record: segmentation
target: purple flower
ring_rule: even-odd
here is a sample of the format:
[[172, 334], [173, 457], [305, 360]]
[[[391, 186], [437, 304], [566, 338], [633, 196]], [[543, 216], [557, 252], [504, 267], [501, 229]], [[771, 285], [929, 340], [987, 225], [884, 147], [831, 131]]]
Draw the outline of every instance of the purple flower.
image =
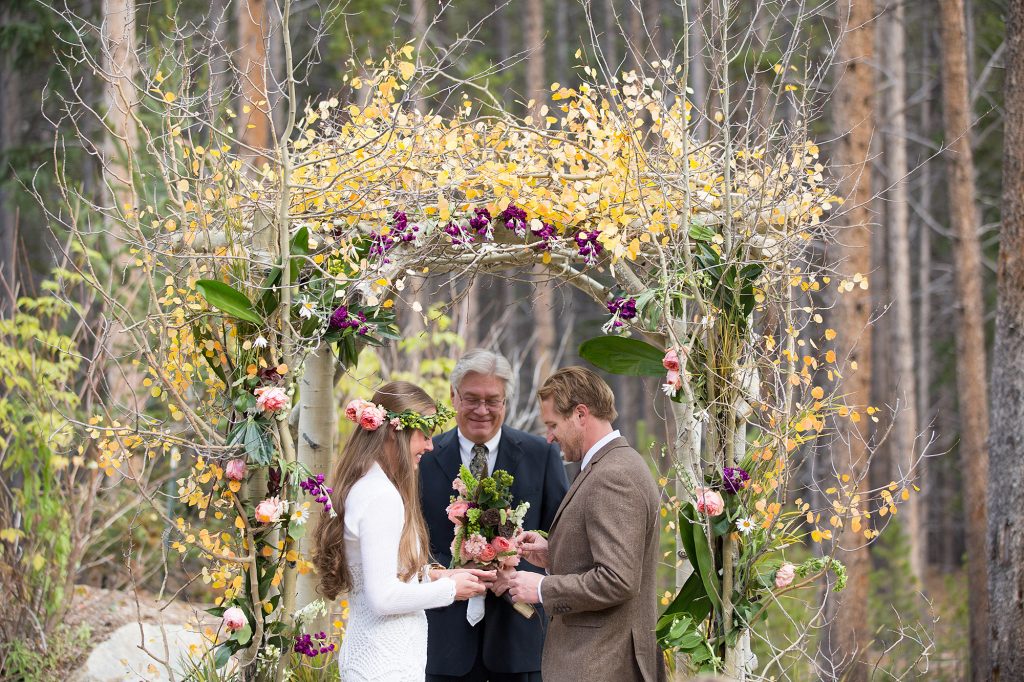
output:
[[583, 257], [587, 265], [592, 265], [597, 262], [597, 258], [603, 250], [603, 246], [599, 243], [598, 238], [600, 233], [597, 229], [589, 232], [585, 231], [579, 232], [575, 237], [580, 256]]
[[526, 236], [526, 212], [522, 208], [518, 207], [513, 203], [510, 203], [507, 208], [496, 217], [503, 222], [506, 228], [512, 230], [521, 238]]
[[329, 513], [332, 509], [332, 505], [330, 496], [333, 492], [333, 489], [324, 485], [324, 474], [318, 474], [314, 477], [310, 477], [300, 482], [300, 486], [304, 491], [315, 499], [315, 501], [324, 505], [324, 511]]
[[492, 238], [491, 216], [489, 212], [486, 208], [478, 208], [474, 210], [474, 217], [470, 218], [469, 222], [470, 228], [476, 231], [477, 234], [482, 236], [488, 240]]
[[315, 657], [320, 654], [328, 653], [335, 650], [335, 645], [332, 643], [327, 643], [327, 635], [322, 631], [313, 635], [305, 634], [297, 636], [294, 647], [294, 651], [309, 657]]
[[723, 489], [730, 494], [736, 494], [745, 487], [750, 478], [749, 474], [744, 469], [737, 467], [725, 467], [723, 471]]
[[611, 323], [612, 328], [618, 328], [623, 326], [622, 320], [632, 320], [637, 316], [636, 303], [635, 299], [627, 297], [617, 297], [606, 304], [608, 310], [613, 316]]
[[458, 246], [473, 243], [473, 235], [466, 232], [456, 221], [449, 221], [442, 230], [450, 236], [452, 245]]
[[541, 229], [531, 228], [534, 234], [541, 242], [534, 247], [538, 250], [543, 251], [551, 250], [550, 240], [557, 236], [557, 231], [553, 224], [541, 222]]

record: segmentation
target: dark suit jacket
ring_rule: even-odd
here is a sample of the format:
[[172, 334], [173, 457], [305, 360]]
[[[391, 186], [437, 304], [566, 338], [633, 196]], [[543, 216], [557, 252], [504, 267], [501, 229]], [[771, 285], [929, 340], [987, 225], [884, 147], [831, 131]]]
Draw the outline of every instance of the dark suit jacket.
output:
[[549, 576], [545, 577], [540, 588], [545, 608], [551, 616], [543, 658], [542, 674], [546, 682], [573, 682], [577, 680], [603, 680], [619, 682], [653, 682], [663, 678], [664, 672], [654, 630], [658, 616], [655, 577], [659, 546], [659, 492], [644, 460], [621, 436], [602, 446], [572, 485], [552, 523], [549, 540]]
[[[428, 625], [428, 652], [426, 672], [433, 675], [461, 676], [467, 674], [475, 662], [480, 641], [483, 637], [483, 665], [492, 672], [511, 673], [539, 671], [547, 618], [541, 609], [529, 620], [515, 612], [506, 601], [487, 592], [484, 620], [471, 627], [466, 619], [467, 602], [459, 601], [447, 607], [427, 611]], [[569, 486], [557, 447], [537, 436], [503, 426], [495, 467], [509, 472], [514, 478], [511, 492], [515, 504], [524, 501], [531, 503], [523, 525], [526, 530], [547, 530]], [[452, 485], [461, 464], [457, 431], [453, 429], [436, 437], [433, 452], [424, 454], [419, 466], [422, 506], [430, 537], [430, 549], [434, 560], [446, 566], [450, 564], [454, 529], [445, 512], [453, 494]], [[541, 571], [523, 560], [516, 570]]]

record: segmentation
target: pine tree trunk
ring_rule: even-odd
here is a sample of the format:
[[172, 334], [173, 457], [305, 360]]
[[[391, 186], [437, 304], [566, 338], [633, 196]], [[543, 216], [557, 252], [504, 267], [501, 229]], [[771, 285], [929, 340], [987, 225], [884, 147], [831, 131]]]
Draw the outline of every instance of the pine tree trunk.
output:
[[[839, 2], [843, 35], [837, 63], [845, 66], [835, 95], [836, 129], [841, 135], [837, 150], [836, 166], [845, 169], [840, 191], [846, 199], [845, 226], [839, 239], [842, 246], [840, 255], [844, 276], [848, 279], [858, 273], [866, 275], [870, 269], [872, 174], [868, 159], [870, 141], [873, 134], [874, 52], [873, 3], [868, 0]], [[839, 533], [837, 557], [847, 565], [850, 578], [846, 588], [840, 593], [828, 591], [825, 606], [826, 624], [821, 633], [818, 651], [823, 680], [837, 680], [841, 674], [846, 682], [862, 682], [867, 679], [868, 669], [864, 661], [864, 649], [870, 641], [867, 625], [868, 576], [870, 561], [863, 535], [848, 522]], [[871, 293], [855, 286], [852, 291], [839, 294], [836, 304], [837, 352], [846, 364], [841, 389], [852, 409], [860, 413], [861, 419], [840, 418], [837, 425], [841, 432], [831, 459], [839, 474], [849, 474], [851, 487], [864, 478], [867, 455], [868, 420], [863, 412], [870, 393], [872, 330], [869, 325]], [[851, 367], [852, 361], [859, 364], [858, 370]]]
[[957, 391], [961, 425], [959, 449], [962, 466], [967, 523], [968, 591], [969, 596], [971, 669], [973, 680], [986, 679], [988, 668], [987, 655], [989, 642], [986, 538], [986, 482], [988, 478], [988, 452], [986, 442], [989, 424], [985, 383], [986, 372], [984, 310], [973, 157], [970, 141], [971, 113], [969, 102], [965, 26], [962, 0], [942, 0], [939, 14], [942, 40], [943, 114], [945, 132], [949, 210], [954, 236], [953, 254], [956, 285], [956, 305]]
[[[888, 239], [888, 282], [892, 300], [891, 339], [891, 370], [901, 411], [896, 414], [889, 450], [894, 467], [893, 478], [906, 475], [915, 460], [915, 445], [918, 423], [913, 330], [908, 188], [906, 180], [908, 172], [907, 152], [905, 22], [904, 4], [896, 1], [884, 15], [883, 40], [890, 79], [886, 95], [886, 112], [888, 135], [886, 160], [888, 169], [887, 231]], [[910, 544], [910, 568], [919, 585], [924, 586], [926, 548], [921, 515], [921, 496], [912, 494], [902, 511], [902, 525]]]
[[240, 82], [241, 100], [237, 122], [242, 147], [241, 152], [258, 170], [267, 159], [265, 155], [271, 144], [269, 96], [267, 90], [267, 44], [269, 21], [266, 9], [266, 0], [237, 0], [238, 46], [237, 58]]
[[1024, 523], [1020, 510], [1020, 501], [1024, 496], [1024, 441], [1020, 427], [1024, 422], [1024, 4], [1012, 1], [1007, 16], [1004, 97], [1003, 195], [998, 277], [998, 297], [994, 357], [999, 359], [999, 368], [992, 376], [993, 429], [991, 439], [992, 468], [989, 482], [990, 504], [988, 526], [992, 561], [989, 579], [989, 594], [991, 602], [990, 667], [981, 670], [973, 679], [987, 678], [996, 682], [1024, 679], [1024, 600], [1021, 595], [1024, 582]]

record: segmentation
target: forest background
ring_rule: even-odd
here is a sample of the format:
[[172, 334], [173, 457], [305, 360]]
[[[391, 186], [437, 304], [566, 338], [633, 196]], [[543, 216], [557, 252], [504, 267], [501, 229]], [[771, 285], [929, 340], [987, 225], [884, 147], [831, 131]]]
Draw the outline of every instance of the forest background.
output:
[[[880, 669], [921, 673], [931, 679], [967, 679], [972, 666], [971, 621], [985, 615], [967, 604], [969, 539], [988, 536], [984, 501], [1020, 490], [989, 485], [987, 474], [987, 369], [1022, 363], [1024, 358], [991, 356], [995, 329], [1005, 141], [1004, 63], [1007, 53], [1007, 3], [995, 0], [904, 4], [880, 1], [871, 6], [870, 90], [851, 93], [869, 102], [873, 131], [866, 161], [873, 183], [868, 210], [872, 345], [857, 370], [870, 379], [870, 404], [884, 406], [870, 426], [873, 446], [872, 488], [899, 477], [902, 442], [891, 415], [910, 423], [917, 450], [927, 454], [918, 473], [921, 517], [912, 529], [898, 518], [872, 547], [868, 631], [875, 640]], [[72, 87], [100, 109], [104, 86], [84, 68], [58, 64], [70, 12], [90, 19], [132, 4], [138, 31], [158, 36], [175, 26], [203, 25], [230, 45], [242, 45], [249, 30], [244, 17], [266, 16], [271, 36], [275, 19], [262, 0], [135, 3], [131, 0], [94, 0], [61, 11], [29, 1], [6, 2], [0, 14], [0, 307], [3, 316], [0, 396], [8, 410], [0, 418], [14, 438], [4, 437], [0, 513], [10, 513], [0, 527], [15, 528], [19, 489], [68, 465], [40, 424], [31, 424], [24, 414], [48, 405], [87, 415], [106, 378], [92, 364], [48, 366], [26, 386], [15, 375], [32, 377], [12, 351], [40, 339], [58, 345], [71, 339], [85, 358], [96, 357], [99, 334], [89, 327], [102, 303], [82, 287], [79, 311], [70, 317], [20, 297], [41, 300], [74, 245], [49, 221], [45, 208], [63, 201], [55, 175], [54, 132]], [[661, 0], [604, 0], [585, 5], [547, 0], [512, 3], [355, 0], [333, 8], [329, 33], [297, 33], [302, 54], [315, 45], [321, 63], [298, 83], [301, 101], [353, 95], [348, 73], [384, 55], [385, 46], [420, 41], [466, 81], [483, 79], [508, 110], [522, 115], [556, 83], [574, 83], [580, 52], [592, 51], [591, 35], [579, 36], [580, 27], [590, 27], [607, 63], [627, 70], [669, 52], [687, 33], [697, 49], [709, 36], [691, 28], [713, 14], [709, 0], [687, 0], [688, 25], [678, 3]], [[447, 369], [464, 348], [493, 347], [513, 360], [521, 383], [509, 423], [537, 430], [533, 391], [549, 367], [579, 363], [579, 342], [599, 334], [609, 315], [574, 289], [537, 286], [525, 274], [446, 283], [451, 304], [428, 334], [380, 349], [371, 366], [383, 377], [417, 377], [443, 396]], [[88, 541], [76, 546], [56, 527], [47, 538], [43, 510], [38, 542], [64, 553], [65, 571], [48, 576], [49, 589], [25, 588], [42, 620], [53, 618], [70, 602], [74, 585], [160, 590], [166, 556], [162, 526], [145, 513], [136, 492], [101, 479], [84, 510]], [[666, 411], [655, 379], [609, 376], [620, 406], [619, 429], [657, 464], [665, 436], [657, 427]], [[826, 166], [833, 163], [837, 139], [849, 132], [838, 108], [849, 96], [827, 98], [810, 125]], [[91, 149], [65, 149], [59, 172], [77, 178], [83, 193], [103, 193], [104, 169]], [[732, 2], [733, 16], [747, 17], [755, 32], [786, 30], [785, 23], [758, 26], [765, 16], [786, 17], [785, 3]], [[949, 51], [965, 56], [967, 109], [952, 113]], [[978, 251], [974, 299], [965, 280], [963, 215]], [[777, 62], [778, 55], [754, 49], [731, 57], [737, 70]], [[693, 67], [694, 108], [711, 111], [716, 97], [702, 85], [699, 58]], [[835, 10], [813, 18], [823, 49], [833, 37]], [[0, 645], [0, 660], [38, 650], [9, 636]], [[963, 45], [953, 45], [943, 24], [954, 13], [964, 18]], [[75, 644], [44, 660], [57, 669], [71, 664], [83, 649]], [[297, 3], [294, 15], [300, 22], [320, 20], [321, 5]], [[860, 83], [826, 76], [816, 86], [841, 93]], [[902, 233], [908, 241], [909, 263], [895, 257], [892, 239]], [[88, 640], [88, 632], [61, 632], [55, 624], [51, 640]], [[953, 115], [966, 116], [970, 130], [951, 135]], [[280, 46], [268, 39], [270, 67], [284, 59]], [[440, 112], [455, 110], [461, 103], [438, 97], [433, 103]], [[269, 85], [270, 112], [275, 117], [282, 94]], [[905, 160], [892, 153], [894, 134], [905, 146]], [[271, 146], [257, 138], [268, 130], [247, 132], [254, 147]], [[446, 57], [446, 49], [468, 34], [473, 37]], [[172, 469], [161, 474], [164, 485], [181, 475]], [[800, 470], [813, 478], [815, 463]], [[50, 505], [63, 503], [55, 488]]]

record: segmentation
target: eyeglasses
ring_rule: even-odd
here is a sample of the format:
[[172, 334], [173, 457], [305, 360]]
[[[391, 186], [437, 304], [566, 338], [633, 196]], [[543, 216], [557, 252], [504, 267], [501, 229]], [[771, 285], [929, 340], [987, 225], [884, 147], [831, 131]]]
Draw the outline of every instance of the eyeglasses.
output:
[[463, 406], [469, 410], [475, 410], [482, 406], [486, 407], [488, 411], [495, 411], [506, 405], [506, 398], [489, 398], [485, 399], [473, 397], [465, 397], [456, 389], [456, 394], [458, 395]]

